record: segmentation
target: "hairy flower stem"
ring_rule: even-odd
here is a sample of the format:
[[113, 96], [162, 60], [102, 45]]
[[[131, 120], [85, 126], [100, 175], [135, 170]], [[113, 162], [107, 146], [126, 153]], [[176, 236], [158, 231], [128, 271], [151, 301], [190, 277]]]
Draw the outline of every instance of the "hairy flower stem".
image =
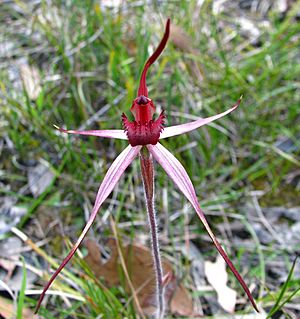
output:
[[152, 249], [153, 258], [156, 275], [156, 285], [157, 291], [156, 295], [157, 299], [157, 314], [156, 318], [160, 319], [164, 317], [165, 306], [164, 305], [164, 298], [163, 275], [163, 270], [160, 255], [157, 227], [156, 219], [156, 215], [154, 207], [154, 177], [153, 160], [152, 156], [144, 146], [140, 152], [140, 159], [143, 182], [146, 200], [146, 204], [149, 224], [151, 237]]

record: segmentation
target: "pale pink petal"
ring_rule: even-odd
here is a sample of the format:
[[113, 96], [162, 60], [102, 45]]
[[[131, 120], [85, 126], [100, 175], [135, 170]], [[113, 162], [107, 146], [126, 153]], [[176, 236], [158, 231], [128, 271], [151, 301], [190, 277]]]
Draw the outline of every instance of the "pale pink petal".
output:
[[128, 140], [126, 133], [125, 134], [124, 130], [90, 130], [86, 131], [68, 130], [64, 129], [54, 125], [55, 128], [64, 133], [75, 134], [85, 135], [101, 137], [108, 138], [114, 138], [119, 139]]
[[246, 284], [227, 255], [217, 240], [211, 229], [199, 204], [196, 195], [193, 185], [187, 173], [181, 163], [164, 147], [159, 143], [155, 145], [146, 145], [150, 152], [161, 166], [190, 202], [194, 208], [205, 228], [212, 240], [217, 249], [241, 285], [246, 293], [248, 297], [254, 308], [258, 311], [257, 307], [253, 298]]
[[233, 106], [228, 110], [222, 113], [206, 118], [201, 118], [195, 121], [190, 122], [185, 124], [177, 125], [164, 128], [163, 132], [160, 135], [160, 139], [168, 138], [169, 137], [183, 134], [189, 132], [209, 123], [214, 121], [228, 114], [236, 109], [239, 105], [241, 101], [242, 97], [241, 97], [234, 106]]
[[39, 299], [36, 311], [37, 312], [44, 297], [46, 292], [49, 288], [57, 276], [66, 265], [75, 253], [81, 243], [86, 235], [92, 224], [97, 214], [99, 209], [102, 204], [112, 191], [122, 175], [126, 169], [138, 154], [142, 146], [131, 147], [130, 144], [116, 159], [112, 164], [108, 170], [102, 182], [98, 191], [93, 209], [89, 218], [82, 232], [77, 241], [69, 253], [55, 272], [50, 279], [47, 284], [44, 288], [42, 293]]

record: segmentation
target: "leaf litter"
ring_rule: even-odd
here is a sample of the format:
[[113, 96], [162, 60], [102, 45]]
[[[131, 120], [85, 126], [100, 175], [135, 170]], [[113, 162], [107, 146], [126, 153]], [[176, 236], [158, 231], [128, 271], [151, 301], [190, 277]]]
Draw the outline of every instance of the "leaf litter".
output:
[[[6, 298], [0, 296], [0, 318], [7, 319], [15, 318], [15, 311], [14, 306], [12, 302]], [[42, 318], [39, 316], [34, 314], [31, 310], [27, 308], [23, 308], [22, 313], [22, 318], [25, 319], [33, 319]]]
[[41, 86], [41, 79], [39, 74], [39, 70], [34, 66], [30, 66], [27, 64], [22, 64], [20, 67], [20, 71], [22, 80], [24, 85], [24, 87], [30, 99], [35, 100], [37, 99], [42, 89]]
[[229, 287], [227, 286], [228, 276], [226, 269], [226, 264], [222, 257], [218, 256], [215, 262], [206, 261], [204, 265], [205, 269], [205, 274], [208, 281], [217, 293], [218, 297], [218, 301], [222, 308], [228, 312], [233, 314], [237, 299], [237, 292]]
[[[136, 292], [139, 303], [145, 315], [153, 315], [156, 309], [155, 305], [156, 301], [155, 296], [155, 274], [153, 271], [153, 263], [150, 249], [138, 244], [128, 244], [123, 247], [123, 257], [133, 286]], [[103, 278], [109, 287], [118, 286], [122, 281], [122, 275], [120, 271], [121, 267], [117, 249], [116, 241], [113, 239], [109, 239], [107, 245], [111, 252], [108, 261], [103, 261], [99, 248], [96, 242], [90, 239], [86, 243], [88, 254], [85, 260], [95, 275]], [[165, 293], [166, 303], [169, 307], [169, 311], [175, 315], [193, 317], [198, 317], [194, 310], [193, 301], [189, 292], [175, 275], [170, 261], [164, 258], [162, 261], [164, 272], [168, 277], [165, 288]], [[131, 293], [129, 285], [125, 282], [125, 289], [127, 293]]]
[[16, 226], [19, 222], [22, 217], [26, 214], [27, 210], [27, 208], [18, 206], [15, 205], [16, 200], [14, 198], [7, 196], [3, 197], [0, 197], [1, 204], [0, 205], [0, 216], [1, 214], [0, 223], [0, 235], [2, 235], [10, 231], [12, 227]]
[[[27, 264], [32, 264], [32, 258], [30, 253], [24, 253], [24, 248], [21, 241], [18, 237], [13, 236], [5, 239], [0, 242], [0, 280], [4, 283], [13, 291], [20, 291], [23, 274], [23, 271], [19, 261], [22, 254]], [[26, 285], [26, 289], [31, 288], [33, 284], [37, 277], [36, 274], [31, 271], [28, 271], [27, 276]], [[5, 287], [0, 285], [0, 291], [6, 290]]]
[[28, 178], [28, 185], [30, 190], [34, 197], [37, 197], [43, 193], [51, 183], [53, 180], [55, 176], [53, 172], [51, 171], [47, 162], [43, 160], [35, 166], [33, 167], [29, 167], [28, 170], [27, 174]]

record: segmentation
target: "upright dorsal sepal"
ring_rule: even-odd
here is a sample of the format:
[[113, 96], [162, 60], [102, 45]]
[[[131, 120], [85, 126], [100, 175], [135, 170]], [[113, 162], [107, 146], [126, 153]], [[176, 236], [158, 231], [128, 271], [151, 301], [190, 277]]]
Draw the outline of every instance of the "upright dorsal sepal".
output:
[[168, 40], [170, 32], [170, 19], [169, 17], [166, 23], [165, 32], [163, 37], [159, 45], [155, 51], [149, 58], [146, 63], [142, 72], [140, 83], [138, 91], [138, 97], [143, 96], [148, 97], [148, 92], [146, 82], [146, 78], [147, 72], [149, 68], [157, 59], [160, 55], [164, 49]]

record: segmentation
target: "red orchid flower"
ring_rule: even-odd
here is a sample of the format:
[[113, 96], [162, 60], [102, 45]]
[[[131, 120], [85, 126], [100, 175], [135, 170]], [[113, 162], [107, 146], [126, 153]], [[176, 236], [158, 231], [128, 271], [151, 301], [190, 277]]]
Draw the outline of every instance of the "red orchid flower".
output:
[[235, 110], [241, 102], [241, 98], [231, 108], [224, 112], [207, 118], [201, 119], [184, 124], [167, 127], [163, 127], [165, 117], [164, 110], [154, 121], [155, 106], [153, 102], [148, 96], [146, 77], [148, 69], [156, 60], [165, 48], [170, 32], [170, 18], [166, 24], [165, 33], [158, 47], [145, 64], [141, 77], [137, 96], [130, 110], [136, 119], [131, 123], [124, 113], [122, 119], [124, 130], [91, 130], [87, 131], [67, 130], [57, 127], [62, 132], [67, 133], [128, 140], [129, 144], [114, 161], [108, 170], [101, 184], [97, 194], [94, 206], [89, 219], [77, 241], [69, 253], [47, 283], [39, 299], [36, 311], [37, 312], [46, 293], [52, 283], [73, 256], [92, 225], [101, 206], [112, 191], [128, 166], [139, 154], [140, 158], [149, 224], [151, 232], [153, 254], [157, 283], [157, 317], [162, 319], [164, 312], [164, 287], [167, 283], [168, 274], [163, 274], [160, 258], [158, 240], [156, 220], [154, 206], [154, 181], [153, 158], [158, 162], [192, 205], [215, 246], [243, 288], [254, 308], [258, 311], [256, 304], [246, 284], [225, 252], [213, 233], [198, 202], [192, 182], [181, 163], [163, 146], [159, 142], [159, 140], [189, 132], [220, 118]]

